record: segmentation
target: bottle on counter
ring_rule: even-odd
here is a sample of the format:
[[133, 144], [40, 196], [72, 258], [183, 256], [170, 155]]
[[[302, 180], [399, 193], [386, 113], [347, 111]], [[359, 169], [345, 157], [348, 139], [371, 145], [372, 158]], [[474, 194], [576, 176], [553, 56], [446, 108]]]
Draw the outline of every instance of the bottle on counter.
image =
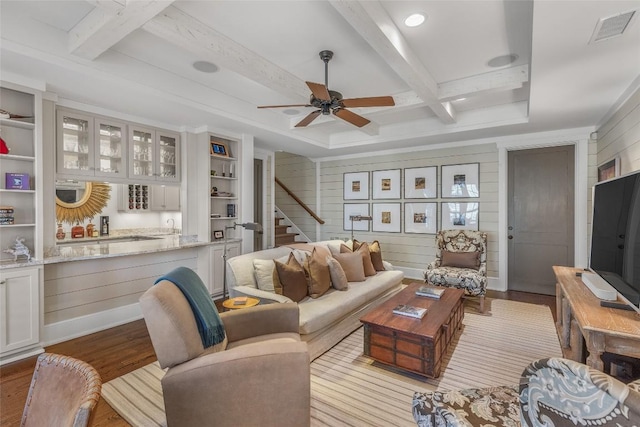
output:
[[78, 222], [76, 225], [72, 227], [71, 232], [71, 236], [73, 239], [78, 238], [84, 238], [85, 234], [85, 228], [81, 225]]
[[56, 237], [58, 240], [62, 240], [65, 238], [66, 234], [63, 229], [62, 224], [63, 223], [58, 223], [57, 226]]
[[101, 236], [105, 236], [109, 235], [109, 217], [107, 216], [101, 216], [100, 219], [101, 224], [100, 225], [100, 234]]
[[86, 226], [86, 236], [89, 237], [93, 237], [94, 233], [95, 225], [91, 222], [89, 222]]

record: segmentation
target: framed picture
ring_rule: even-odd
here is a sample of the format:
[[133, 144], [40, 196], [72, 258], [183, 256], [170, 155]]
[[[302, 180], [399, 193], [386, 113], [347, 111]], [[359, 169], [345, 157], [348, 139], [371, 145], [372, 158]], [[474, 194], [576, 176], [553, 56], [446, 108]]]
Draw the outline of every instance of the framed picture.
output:
[[428, 203], [405, 203], [404, 210], [404, 233], [414, 233], [433, 234], [437, 233], [437, 202], [430, 202]]
[[369, 200], [369, 172], [356, 172], [354, 173], [344, 173], [344, 188], [343, 195], [344, 200]]
[[404, 168], [404, 199], [437, 198], [437, 166], [433, 166], [431, 167], [409, 168]]
[[222, 230], [214, 230], [213, 233], [213, 238], [216, 240], [220, 240], [224, 238], [224, 231]]
[[442, 166], [442, 179], [441, 198], [475, 198], [479, 197], [479, 163], [471, 163], [469, 164], [448, 165]]
[[620, 175], [620, 157], [616, 157], [598, 166], [598, 182], [610, 179]]
[[400, 199], [400, 176], [401, 174], [400, 169], [395, 169], [391, 170], [372, 171], [372, 189], [373, 199]]
[[372, 226], [372, 230], [375, 232], [400, 232], [401, 230], [400, 208], [401, 204], [399, 203], [373, 203]]
[[230, 157], [230, 155], [228, 147], [226, 143], [218, 141], [213, 141], [213, 139], [210, 143], [210, 154], [213, 155], [223, 157]]
[[351, 218], [353, 216], [370, 216], [369, 203], [356, 203], [354, 204], [343, 204], [343, 229], [346, 231], [369, 231], [369, 221], [352, 221]]
[[444, 230], [454, 229], [477, 230], [479, 229], [479, 202], [442, 202], [441, 215], [441, 229]]

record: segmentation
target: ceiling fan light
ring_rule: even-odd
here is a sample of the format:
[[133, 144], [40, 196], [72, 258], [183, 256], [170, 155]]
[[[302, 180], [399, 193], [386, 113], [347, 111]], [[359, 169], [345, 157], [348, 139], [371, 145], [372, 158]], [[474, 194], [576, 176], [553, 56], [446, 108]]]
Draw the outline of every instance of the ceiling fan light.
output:
[[407, 17], [404, 22], [407, 27], [416, 27], [422, 24], [423, 24], [426, 19], [425, 15], [420, 13], [414, 13]]

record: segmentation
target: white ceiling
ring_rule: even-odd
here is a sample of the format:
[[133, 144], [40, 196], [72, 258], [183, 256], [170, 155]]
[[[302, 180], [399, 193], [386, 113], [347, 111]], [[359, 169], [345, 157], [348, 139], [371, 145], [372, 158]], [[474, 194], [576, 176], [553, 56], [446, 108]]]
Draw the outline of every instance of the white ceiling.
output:
[[[257, 146], [315, 157], [331, 156], [376, 150], [580, 127], [596, 127], [640, 82], [640, 23], [637, 15], [622, 36], [589, 45], [597, 20], [640, 8], [640, 1], [552, 1], [546, 0], [474, 1], [183, 1], [134, 0], [0, 1], [0, 73], [43, 82], [63, 105], [78, 106], [85, 104], [161, 126], [194, 131], [206, 129], [231, 135], [254, 134]], [[304, 81], [324, 83], [324, 66], [317, 53], [325, 49], [335, 51], [329, 66], [329, 88], [341, 92], [345, 98], [392, 95], [397, 106], [351, 109], [373, 122], [360, 129], [333, 116], [321, 116], [305, 129], [293, 127], [313, 109], [296, 107], [297, 115], [284, 114], [286, 109], [256, 109], [260, 105], [308, 103], [309, 90]], [[421, 27], [407, 28], [402, 21], [412, 12], [426, 13], [427, 20]], [[217, 64], [219, 71], [209, 75], [195, 70], [191, 65], [201, 59]], [[489, 59], [513, 53], [518, 55], [516, 62], [499, 67], [488, 66]]]

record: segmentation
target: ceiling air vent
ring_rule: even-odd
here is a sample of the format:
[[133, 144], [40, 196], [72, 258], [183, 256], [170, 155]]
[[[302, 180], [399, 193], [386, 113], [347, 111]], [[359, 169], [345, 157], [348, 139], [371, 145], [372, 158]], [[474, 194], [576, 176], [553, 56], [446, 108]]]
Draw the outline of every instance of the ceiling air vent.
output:
[[593, 43], [605, 40], [622, 35], [623, 33], [628, 27], [636, 12], [635, 10], [600, 19], [596, 26], [593, 34], [589, 43]]

